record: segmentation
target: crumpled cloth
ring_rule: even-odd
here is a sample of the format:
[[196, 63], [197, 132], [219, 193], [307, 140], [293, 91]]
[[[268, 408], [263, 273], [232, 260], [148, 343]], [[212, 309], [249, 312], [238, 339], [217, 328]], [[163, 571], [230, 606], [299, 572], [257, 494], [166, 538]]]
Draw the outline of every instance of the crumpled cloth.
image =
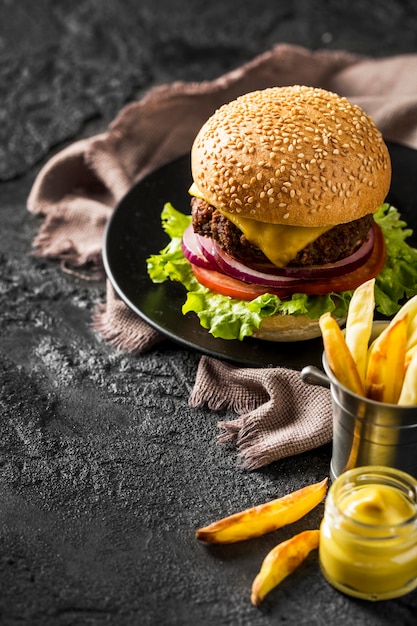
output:
[[[280, 44], [241, 67], [212, 81], [196, 83], [177, 82], [154, 88], [143, 98], [126, 106], [103, 133], [74, 143], [51, 158], [41, 170], [28, 197], [28, 210], [44, 218], [33, 244], [33, 254], [60, 260], [63, 269], [91, 280], [104, 277], [101, 253], [104, 228], [115, 206], [132, 185], [160, 166], [189, 151], [196, 133], [207, 118], [221, 105], [246, 92], [277, 85], [300, 84], [321, 87], [344, 95], [364, 108], [373, 118], [386, 139], [417, 149], [417, 55], [412, 54], [376, 59], [365, 58], [344, 51], [310, 50], [297, 46]], [[299, 374], [288, 371], [250, 370], [227, 367], [224, 374], [247, 389], [250, 380], [257, 380], [258, 389], [264, 388], [251, 408], [233, 422], [220, 425], [226, 432], [222, 439], [232, 438], [253, 467], [311, 449], [331, 439], [331, 418], [329, 392], [299, 384]], [[95, 329], [106, 341], [120, 349], [140, 353], [150, 349], [164, 337], [132, 313], [118, 298], [108, 281], [106, 301], [97, 307], [92, 322]], [[234, 406], [242, 412], [231, 391], [235, 386], [224, 385], [204, 358], [198, 371], [191, 400], [193, 405]], [[283, 411], [283, 400], [289, 388], [299, 395], [299, 402], [292, 402], [293, 412]], [[313, 419], [317, 406], [322, 408], [322, 420]], [[270, 442], [262, 446], [262, 438]]]
[[299, 372], [281, 367], [265, 369], [237, 367], [203, 355], [198, 365], [197, 380], [189, 400], [191, 406], [196, 407], [205, 404], [212, 410], [232, 409], [240, 417], [227, 421], [221, 421], [217, 424], [223, 432], [219, 437], [219, 442], [233, 442], [238, 449], [242, 467], [249, 469], [256, 469], [284, 457], [298, 454], [302, 451], [319, 447], [329, 442], [332, 436], [332, 409], [329, 391], [325, 388], [312, 386], [302, 380]]

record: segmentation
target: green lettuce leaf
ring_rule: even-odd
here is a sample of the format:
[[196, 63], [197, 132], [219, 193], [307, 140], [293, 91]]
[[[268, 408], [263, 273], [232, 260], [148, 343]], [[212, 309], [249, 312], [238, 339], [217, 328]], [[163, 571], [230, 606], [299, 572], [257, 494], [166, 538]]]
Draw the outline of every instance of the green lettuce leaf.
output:
[[[253, 334], [254, 329], [259, 328], [263, 318], [272, 316], [278, 313], [285, 315], [306, 315], [312, 319], [317, 319], [324, 313], [329, 311], [339, 318], [345, 318], [353, 292], [332, 293], [324, 296], [313, 296], [297, 293], [288, 300], [282, 300], [275, 295], [265, 294], [249, 302], [245, 302], [217, 294], [198, 283], [194, 276], [189, 263], [185, 258], [181, 249], [181, 236], [191, 220], [191, 216], [182, 214], [169, 203], [164, 206], [161, 216], [162, 226], [170, 239], [166, 247], [157, 254], [151, 255], [147, 261], [148, 272], [151, 279], [156, 283], [172, 280], [181, 282], [188, 292], [182, 310], [183, 314], [190, 312], [196, 313], [202, 326], [207, 329], [213, 336], [225, 339], [242, 339]], [[417, 293], [417, 250], [409, 246], [405, 241], [412, 233], [396, 209], [388, 204], [382, 204], [374, 217], [383, 232], [387, 249], [387, 261], [375, 284], [375, 301], [377, 311], [387, 317], [394, 315], [399, 309], [403, 301]]]
[[181, 245], [182, 234], [191, 222], [191, 215], [185, 215], [175, 209], [170, 203], [165, 203], [161, 214], [162, 228], [171, 239], [165, 248], [161, 250], [159, 254], [151, 255], [147, 260], [147, 270], [150, 277], [154, 283], [161, 283], [166, 281], [167, 279], [180, 281], [187, 289], [193, 288], [196, 282], [189, 263], [185, 258], [182, 252]]
[[407, 244], [405, 240], [411, 235], [412, 231], [402, 219], [396, 208], [383, 203], [375, 215], [375, 220], [380, 226], [384, 235], [387, 251], [387, 258], [384, 268], [376, 279], [375, 292], [376, 309], [385, 316], [391, 317], [398, 311], [403, 301], [415, 295], [417, 290], [417, 250]]

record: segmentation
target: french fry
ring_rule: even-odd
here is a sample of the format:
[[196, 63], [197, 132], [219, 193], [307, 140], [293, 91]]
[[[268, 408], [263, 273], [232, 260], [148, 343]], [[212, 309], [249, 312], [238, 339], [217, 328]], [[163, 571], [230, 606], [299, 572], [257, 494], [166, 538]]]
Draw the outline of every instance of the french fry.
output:
[[407, 301], [400, 310], [394, 318], [394, 321], [397, 316], [401, 316], [402, 314], [407, 313], [408, 315], [408, 321], [407, 344], [407, 350], [417, 345], [417, 296], [415, 296]]
[[407, 341], [407, 350], [417, 344], [417, 295], [406, 302], [391, 320], [391, 324], [394, 324], [406, 314], [407, 314], [408, 318]]
[[364, 389], [355, 363], [347, 345], [344, 336], [337, 323], [330, 313], [325, 313], [320, 317], [319, 322], [323, 340], [325, 352], [330, 369], [339, 382], [350, 390], [359, 395], [364, 396]]
[[406, 370], [398, 404], [404, 406], [417, 404], [417, 345], [414, 350], [413, 348], [408, 352], [412, 352], [411, 359], [406, 365]]
[[268, 553], [263, 562], [259, 572], [253, 582], [251, 593], [251, 601], [253, 605], [259, 606], [267, 594], [297, 568], [306, 558], [311, 551], [319, 546], [319, 542], [320, 530], [306, 530], [279, 544]]
[[389, 325], [373, 343], [369, 350], [369, 354], [365, 384], [366, 396], [371, 399], [387, 403], [397, 403], [400, 395], [405, 373], [405, 361], [408, 323], [408, 314], [403, 312], [402, 316], [396, 316]]
[[346, 322], [345, 340], [351, 354], [356, 365], [362, 385], [364, 385], [365, 380], [368, 346], [371, 334], [373, 321], [375, 303], [374, 290], [375, 279], [374, 278], [359, 286], [354, 292], [350, 302]]
[[305, 487], [282, 497], [228, 516], [196, 531], [196, 538], [207, 543], [233, 543], [257, 537], [299, 520], [320, 503], [326, 493], [328, 478], [322, 481]]
[[417, 343], [410, 348], [407, 348], [407, 349], [405, 357], [405, 372], [406, 372], [411, 361], [414, 356], [417, 352]]

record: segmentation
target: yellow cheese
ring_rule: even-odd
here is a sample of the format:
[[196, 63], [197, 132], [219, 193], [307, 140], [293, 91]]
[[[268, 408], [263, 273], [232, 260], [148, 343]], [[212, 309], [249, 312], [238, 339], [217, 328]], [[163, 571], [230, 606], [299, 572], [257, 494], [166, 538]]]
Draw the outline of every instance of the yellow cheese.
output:
[[[332, 227], [304, 227], [265, 223], [262, 222], [221, 211], [226, 217], [242, 231], [248, 241], [260, 248], [268, 259], [278, 267], [285, 267], [297, 254], [301, 250], [314, 241]], [[204, 199], [203, 195], [196, 184], [194, 182], [189, 189], [190, 194], [199, 198]]]
[[273, 224], [260, 222], [247, 218], [243, 218], [238, 215], [221, 212], [243, 232], [247, 240], [262, 250], [265, 255], [272, 263], [278, 267], [285, 267], [296, 256], [298, 252], [317, 239], [320, 235], [329, 230], [329, 227], [309, 227], [289, 226], [278, 224]]
[[188, 191], [189, 194], [196, 197], [204, 200], [204, 197], [197, 185], [193, 182]]

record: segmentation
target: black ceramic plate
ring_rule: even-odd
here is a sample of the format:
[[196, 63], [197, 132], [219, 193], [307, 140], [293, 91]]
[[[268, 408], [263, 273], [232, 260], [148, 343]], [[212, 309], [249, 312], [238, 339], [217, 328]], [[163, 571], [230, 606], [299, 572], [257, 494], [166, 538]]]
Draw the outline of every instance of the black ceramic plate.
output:
[[[170, 282], [154, 285], [147, 274], [146, 260], [150, 254], [156, 253], [165, 246], [168, 240], [161, 227], [160, 215], [164, 204], [169, 201], [179, 210], [185, 213], [190, 212], [190, 198], [187, 192], [191, 182], [189, 155], [187, 155], [164, 166], [147, 177], [132, 188], [117, 206], [106, 230], [103, 250], [105, 270], [115, 290], [125, 303], [139, 316], [166, 336], [187, 347], [215, 357], [250, 366], [282, 366], [299, 369], [308, 364], [320, 366], [321, 362], [322, 342], [320, 338], [303, 342], [287, 343], [266, 342], [249, 338], [242, 342], [236, 340], [230, 341], [214, 338], [200, 326], [198, 319], [194, 314], [182, 315], [181, 310], [185, 297], [185, 290], [181, 285]], [[415, 184], [417, 177], [417, 152], [395, 144], [389, 144], [393, 165], [393, 181], [389, 199], [399, 210], [410, 226], [417, 229], [417, 195]], [[409, 239], [416, 246], [416, 240]]]

